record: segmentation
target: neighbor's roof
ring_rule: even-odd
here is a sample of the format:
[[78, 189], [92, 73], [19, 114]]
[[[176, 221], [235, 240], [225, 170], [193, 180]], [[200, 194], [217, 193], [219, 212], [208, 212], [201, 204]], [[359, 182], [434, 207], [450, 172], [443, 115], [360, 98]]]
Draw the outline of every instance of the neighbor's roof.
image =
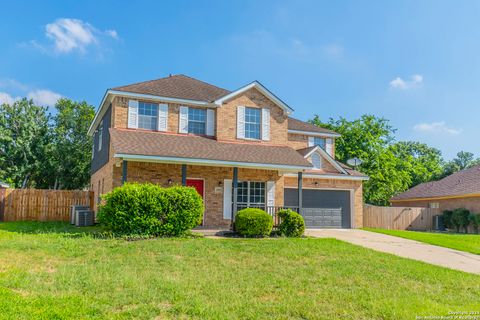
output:
[[310, 132], [320, 133], [335, 134], [340, 135], [334, 131], [324, 128], [315, 125], [310, 123], [306, 122], [290, 117], [288, 119], [288, 129], [291, 130]]
[[480, 194], [480, 166], [476, 166], [471, 168], [460, 171], [444, 178], [438, 181], [428, 182], [420, 184], [410, 189], [391, 198], [392, 201], [399, 200], [427, 198], [447, 197], [454, 196], [460, 196], [474, 194]]
[[112, 145], [116, 155], [124, 154], [144, 156], [165, 157], [163, 158], [202, 159], [212, 161], [230, 162], [252, 164], [263, 164], [277, 166], [286, 166], [312, 168], [312, 166], [307, 160], [292, 148], [287, 146], [276, 146], [248, 143], [222, 142], [209, 138], [200, 136], [169, 134], [156, 132], [122, 129], [110, 129]]
[[177, 75], [172, 75], [168, 77], [133, 84], [129, 85], [112, 88], [112, 90], [152, 95], [175, 98], [211, 102], [230, 93], [230, 91], [181, 74]]

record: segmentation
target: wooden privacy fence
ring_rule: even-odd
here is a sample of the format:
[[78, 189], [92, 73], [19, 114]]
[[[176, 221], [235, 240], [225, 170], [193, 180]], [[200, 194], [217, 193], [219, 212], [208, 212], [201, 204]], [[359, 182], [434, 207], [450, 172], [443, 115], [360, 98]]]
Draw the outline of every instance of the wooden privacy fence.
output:
[[93, 191], [69, 190], [55, 190], [33, 189], [0, 189], [0, 221], [20, 221], [24, 220], [37, 221], [69, 221], [70, 205], [82, 205], [89, 206], [93, 210], [94, 198]]
[[433, 216], [441, 214], [440, 209], [413, 207], [382, 207], [369, 205], [365, 205], [363, 211], [363, 227], [402, 230], [410, 230], [427, 231], [433, 229]]

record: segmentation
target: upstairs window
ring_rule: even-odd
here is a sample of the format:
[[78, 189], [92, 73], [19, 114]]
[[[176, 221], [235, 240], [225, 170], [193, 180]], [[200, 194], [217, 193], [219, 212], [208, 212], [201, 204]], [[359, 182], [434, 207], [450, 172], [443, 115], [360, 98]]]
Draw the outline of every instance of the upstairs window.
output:
[[152, 103], [142, 102], [138, 102], [138, 128], [150, 130], [157, 130], [158, 118], [158, 104]]
[[316, 146], [318, 146], [325, 150], [326, 143], [326, 139], [325, 138], [315, 137], [313, 139], [315, 147]]
[[259, 140], [261, 137], [261, 109], [255, 108], [246, 107], [245, 110], [245, 138], [250, 139], [255, 139]]
[[100, 123], [98, 130], [98, 151], [101, 151], [102, 147], [103, 137], [103, 119]]
[[203, 135], [207, 134], [206, 133], [206, 125], [207, 111], [204, 109], [188, 108], [188, 133]]
[[312, 163], [315, 169], [321, 169], [321, 159], [319, 154], [318, 153], [314, 153], [311, 157]]

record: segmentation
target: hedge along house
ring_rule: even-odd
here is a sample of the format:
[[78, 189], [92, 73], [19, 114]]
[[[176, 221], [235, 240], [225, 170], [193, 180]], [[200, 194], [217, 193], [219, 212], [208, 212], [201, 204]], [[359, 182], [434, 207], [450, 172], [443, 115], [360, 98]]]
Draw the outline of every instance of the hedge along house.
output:
[[392, 206], [400, 206], [423, 207], [436, 208], [441, 211], [446, 210], [453, 210], [459, 208], [465, 208], [475, 213], [480, 213], [480, 166], [476, 166], [455, 173], [440, 180], [436, 181], [423, 183], [393, 197], [390, 201]]
[[362, 182], [369, 178], [335, 160], [335, 140], [339, 134], [290, 117], [294, 110], [257, 81], [253, 82], [234, 91], [229, 91], [183, 75], [173, 75], [165, 78], [128, 85], [107, 90], [89, 130], [94, 139], [92, 162], [91, 188], [97, 197], [127, 182], [152, 182], [163, 186], [182, 185], [195, 187], [204, 200], [205, 210], [203, 226], [217, 227], [230, 226], [237, 211], [246, 207], [261, 207], [273, 215], [280, 207], [289, 207], [301, 212], [309, 227], [362, 227]]

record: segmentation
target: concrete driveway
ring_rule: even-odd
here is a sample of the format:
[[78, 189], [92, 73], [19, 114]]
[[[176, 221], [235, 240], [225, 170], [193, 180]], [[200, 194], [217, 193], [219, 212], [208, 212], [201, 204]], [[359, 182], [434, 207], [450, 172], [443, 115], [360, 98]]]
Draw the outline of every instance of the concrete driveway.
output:
[[413, 259], [448, 268], [476, 274], [480, 274], [480, 255], [473, 254], [443, 247], [436, 246], [398, 237], [356, 229], [306, 229], [305, 234], [308, 236], [323, 238], [333, 238], [375, 250], [392, 254], [402, 257]]

